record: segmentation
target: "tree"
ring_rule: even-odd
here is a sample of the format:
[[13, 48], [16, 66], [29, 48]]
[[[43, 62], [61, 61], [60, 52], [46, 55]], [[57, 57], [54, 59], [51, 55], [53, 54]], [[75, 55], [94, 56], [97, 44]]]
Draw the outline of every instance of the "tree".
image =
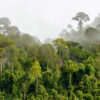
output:
[[28, 34], [23, 34], [19, 37], [21, 38], [15, 39], [14, 39], [16, 43], [16, 46], [19, 48], [21, 48], [25, 50], [29, 56], [31, 55], [29, 55], [31, 50], [35, 47], [40, 45], [40, 40], [39, 42], [38, 38], [31, 36]]
[[83, 27], [83, 22], [89, 21], [90, 19], [88, 15], [83, 12], [78, 12], [75, 17], [72, 18], [72, 20], [78, 21], [78, 26], [79, 32], [81, 32]]
[[76, 62], [69, 60], [66, 62], [65, 63], [66, 70], [69, 74], [69, 96], [70, 100], [72, 100], [72, 94], [73, 90], [72, 81], [72, 75], [73, 73], [78, 71], [79, 70], [78, 65]]
[[65, 61], [66, 66], [66, 70], [69, 74], [69, 86], [73, 85], [72, 84], [71, 81], [72, 83], [72, 75], [73, 73], [78, 71], [79, 70], [78, 65], [76, 62], [69, 60], [66, 62]]
[[19, 37], [21, 34], [21, 33], [17, 27], [15, 26], [8, 26], [10, 27], [6, 28], [6, 34], [9, 38], [13, 40], [19, 38]]
[[32, 68], [33, 62], [34, 61], [32, 57], [28, 57], [24, 58], [24, 60], [22, 62], [22, 66], [24, 70], [24, 71], [29, 72], [30, 72], [31, 68]]
[[9, 46], [13, 44], [13, 41], [9, 39], [9, 38], [4, 35], [0, 34], [0, 71], [2, 71], [2, 65], [3, 59], [5, 55], [6, 51]]
[[1, 19], [0, 17], [0, 25], [9, 26], [11, 24], [10, 20], [6, 17], [2, 17]]
[[81, 49], [76, 47], [70, 47], [69, 50], [69, 58], [74, 61], [78, 62], [82, 62], [84, 60], [88, 59], [88, 57], [94, 57], [94, 54], [93, 53], [88, 51], [88, 50]]
[[[12, 71], [17, 69], [21, 69], [21, 65], [18, 60], [20, 55], [19, 49], [15, 45], [10, 46], [10, 48], [6, 50], [6, 55], [4, 60], [6, 61], [4, 63], [5, 63], [5, 65], [8, 65], [9, 68], [12, 69]], [[5, 68], [5, 69], [7, 69]], [[6, 66], [5, 66], [6, 67]]]
[[[57, 63], [57, 56], [55, 50], [51, 44], [44, 44], [41, 46], [40, 47], [38, 51], [38, 57], [40, 64], [42, 68], [42, 70], [48, 70], [50, 68], [55, 69], [54, 66], [57, 67], [55, 66]], [[48, 67], [46, 68], [43, 67]]]
[[92, 39], [96, 37], [99, 33], [99, 32], [96, 28], [90, 27], [88, 27], [85, 32], [85, 36], [88, 38], [92, 38]]
[[88, 93], [92, 93], [93, 96], [93, 93], [97, 87], [97, 80], [95, 76], [90, 75], [90, 76], [86, 74], [85, 74], [82, 79], [83, 85], [84, 83], [84, 88], [83, 92]]
[[69, 48], [72, 47], [76, 47], [82, 49], [82, 47], [78, 42], [68, 41], [67, 40], [67, 44]]
[[36, 84], [36, 95], [37, 97], [38, 89], [38, 78], [41, 77], [41, 67], [38, 60], [36, 60], [33, 65], [31, 69], [31, 73], [34, 78], [35, 76]]
[[61, 66], [63, 65], [65, 59], [66, 60], [67, 60], [69, 56], [69, 49], [67, 45], [67, 42], [63, 39], [59, 38], [53, 41], [54, 45], [56, 48], [57, 53], [59, 58], [58, 61], [58, 65]]
[[94, 20], [92, 24], [95, 28], [96, 27], [100, 24], [100, 14], [98, 14], [98, 15]]
[[86, 69], [85, 69], [87, 74], [89, 75], [93, 75], [94, 77], [95, 71], [95, 67], [94, 69], [95, 64], [95, 60], [91, 57], [87, 57], [89, 58], [83, 61], [86, 67]]
[[0, 48], [0, 71], [2, 71], [3, 67], [2, 69], [4, 55], [5, 55], [5, 49], [4, 48]]
[[6, 17], [1, 17], [0, 20], [0, 33], [2, 34], [6, 34], [6, 30], [10, 25], [11, 24], [10, 20]]

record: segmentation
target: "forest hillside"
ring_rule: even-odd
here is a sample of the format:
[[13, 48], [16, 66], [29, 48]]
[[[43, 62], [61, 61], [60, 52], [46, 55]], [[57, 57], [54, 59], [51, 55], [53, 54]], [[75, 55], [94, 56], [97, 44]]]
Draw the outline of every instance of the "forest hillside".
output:
[[77, 30], [73, 29], [72, 25], [70, 23], [67, 28], [71, 31], [67, 31], [67, 29], [64, 29], [59, 36], [59, 37], [54, 40], [50, 39], [46, 40], [46, 42], [42, 43], [41, 42], [37, 37], [33, 36], [30, 35], [26, 33], [22, 33], [18, 28], [17, 26], [13, 26], [10, 21], [7, 17], [4, 17], [0, 18], [0, 100], [100, 100], [100, 22], [100, 16], [96, 17], [94, 21], [94, 22], [88, 25], [83, 24], [90, 20], [89, 16], [83, 12], [78, 12], [72, 19], [72, 20], [77, 22], [78, 26]]

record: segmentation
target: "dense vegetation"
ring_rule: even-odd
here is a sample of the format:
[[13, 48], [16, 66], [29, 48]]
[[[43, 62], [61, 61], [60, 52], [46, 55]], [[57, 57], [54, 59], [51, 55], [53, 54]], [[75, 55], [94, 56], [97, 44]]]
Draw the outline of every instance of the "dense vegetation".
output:
[[[80, 12], [76, 14], [76, 16], [72, 19], [78, 21], [78, 30], [74, 30], [71, 25], [67, 25], [71, 32], [67, 32], [66, 30], [62, 31], [65, 32], [59, 36], [61, 37], [54, 40], [50, 43], [46, 43], [42, 44], [38, 39], [38, 38], [31, 36], [28, 34], [20, 32], [20, 31], [16, 26], [12, 26], [11, 23], [8, 18], [4, 17], [5, 18], [0, 18], [0, 73], [0, 100], [100, 100], [100, 36], [100, 23], [96, 25], [96, 21], [98, 22], [96, 19], [94, 22], [94, 26], [92, 25], [88, 25], [83, 27], [83, 22], [89, 21], [89, 16], [82, 12]], [[100, 18], [99, 16], [99, 20], [100, 22]]]

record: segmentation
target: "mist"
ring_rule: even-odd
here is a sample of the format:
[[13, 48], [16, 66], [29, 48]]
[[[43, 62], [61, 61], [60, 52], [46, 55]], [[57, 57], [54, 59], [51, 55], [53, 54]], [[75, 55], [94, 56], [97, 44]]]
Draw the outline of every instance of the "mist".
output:
[[16, 26], [24, 33], [28, 33], [32, 35], [32, 36], [36, 36], [42, 41], [49, 37], [51, 38], [55, 38], [59, 36], [59, 34], [63, 28], [66, 28], [66, 25], [71, 24], [72, 24], [75, 29], [77, 29], [77, 22], [73, 22], [71, 19], [76, 13], [82, 11], [86, 13], [90, 16], [91, 20], [89, 23], [92, 22], [95, 17], [96, 16], [97, 16], [100, 10], [99, 3], [99, 1], [97, 0], [86, 0], [82, 1], [78, 0], [73, 1], [73, 0], [68, 1], [64, 0], [19, 0], [2, 0], [0, 6], [0, 17], [8, 17], [12, 23], [12, 24]]
[[1, 0], [0, 3], [0, 100], [100, 100], [100, 13], [100, 0]]

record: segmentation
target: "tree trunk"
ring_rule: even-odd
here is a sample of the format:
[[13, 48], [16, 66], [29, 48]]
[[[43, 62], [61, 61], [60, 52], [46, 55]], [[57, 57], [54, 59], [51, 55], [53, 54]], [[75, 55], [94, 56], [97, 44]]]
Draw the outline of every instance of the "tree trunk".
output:
[[48, 64], [47, 63], [47, 72], [49, 68]]
[[26, 82], [24, 82], [24, 100], [26, 100]]
[[2, 62], [3, 62], [2, 58], [0, 58], [0, 71], [2, 71]]
[[73, 73], [69, 72], [69, 100], [72, 100], [72, 74]]
[[79, 22], [79, 27], [78, 25], [79, 31], [80, 34], [82, 31], [83, 24], [81, 19]]
[[71, 82], [72, 80], [71, 81], [72, 76], [70, 71], [69, 74], [69, 86], [73, 85], [72, 84]]
[[37, 98], [38, 88], [38, 77], [36, 77], [36, 96]]
[[49, 68], [49, 60], [47, 60], [47, 72]]
[[61, 58], [62, 57], [59, 57], [58, 62], [59, 69], [63, 64], [63, 62]]
[[13, 65], [12, 67], [12, 72], [13, 70]]

